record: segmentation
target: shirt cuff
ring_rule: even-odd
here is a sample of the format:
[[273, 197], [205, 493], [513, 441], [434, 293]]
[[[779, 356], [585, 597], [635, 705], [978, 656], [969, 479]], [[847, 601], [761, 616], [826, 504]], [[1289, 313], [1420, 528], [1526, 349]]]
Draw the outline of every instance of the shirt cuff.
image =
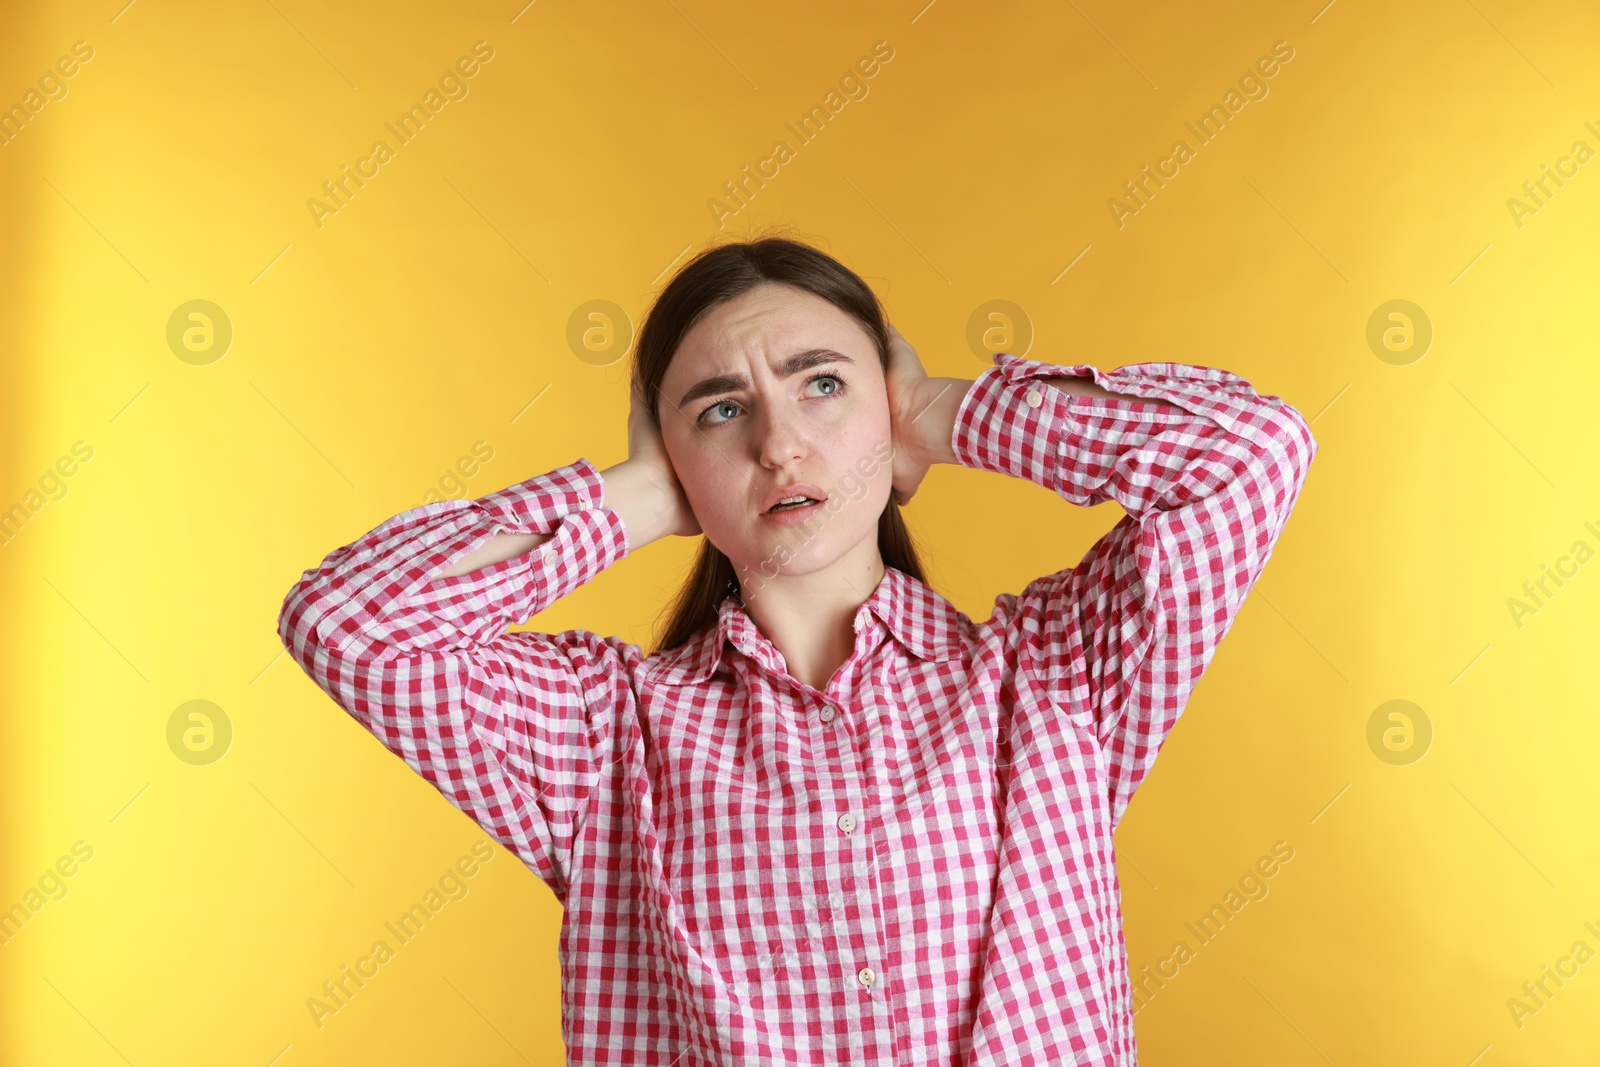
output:
[[479, 503], [492, 515], [498, 532], [550, 534], [550, 538], [534, 553], [544, 564], [534, 569], [541, 581], [540, 599], [545, 605], [566, 596], [627, 555], [629, 551], [625, 527], [618, 512], [604, 506], [604, 482], [596, 465], [582, 456], [571, 463], [479, 499]]
[[558, 521], [567, 515], [602, 506], [604, 485], [597, 469], [586, 457], [480, 498], [477, 502], [510, 532], [550, 534]]
[[1036, 379], [1053, 375], [1092, 376], [1096, 383], [1109, 390], [1114, 387], [1108, 375], [1087, 364], [1061, 366], [1026, 360], [1006, 352], [994, 355], [995, 366], [983, 372], [969, 388], [957, 410], [950, 443], [952, 451], [962, 465], [1045, 484], [1059, 461], [1050, 446], [1058, 406], [1071, 396], [1058, 389], [1032, 384]]

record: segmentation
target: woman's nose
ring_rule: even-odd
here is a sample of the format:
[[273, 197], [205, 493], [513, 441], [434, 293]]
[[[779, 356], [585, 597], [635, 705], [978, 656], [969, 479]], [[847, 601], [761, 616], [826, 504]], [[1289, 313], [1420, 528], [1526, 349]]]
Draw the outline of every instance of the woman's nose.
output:
[[771, 467], [780, 467], [805, 457], [806, 449], [803, 432], [797, 414], [784, 409], [775, 409], [768, 407], [765, 412], [757, 417], [757, 431], [759, 438], [760, 459], [763, 465]]

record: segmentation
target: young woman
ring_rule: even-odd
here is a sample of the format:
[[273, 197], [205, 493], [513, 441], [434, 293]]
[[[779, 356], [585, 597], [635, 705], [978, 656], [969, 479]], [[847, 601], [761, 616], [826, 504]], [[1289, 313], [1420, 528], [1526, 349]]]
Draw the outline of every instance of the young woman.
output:
[[[975, 380], [929, 377], [859, 277], [819, 250], [771, 237], [712, 249], [689, 263], [660, 294], [638, 337], [626, 460], [602, 471], [583, 458], [479, 499], [430, 503], [395, 516], [306, 572], [284, 601], [278, 631], [297, 661], [336, 702], [545, 881], [561, 901], [562, 1032], [571, 1064], [1133, 1064], [1136, 1058], [1113, 831], [1270, 554], [1296, 500], [1317, 445], [1297, 410], [1227, 371], [1169, 362], [1058, 366], [1001, 353]], [[1127, 513], [1078, 562], [997, 597], [991, 617], [977, 624], [928, 587], [900, 513], [933, 462], [1023, 477], [1080, 506], [1114, 499]], [[585, 630], [507, 632], [655, 539], [704, 534], [696, 563], [654, 652]], [[1003, 551], [1006, 522], [995, 516], [995, 537], [975, 550]]]

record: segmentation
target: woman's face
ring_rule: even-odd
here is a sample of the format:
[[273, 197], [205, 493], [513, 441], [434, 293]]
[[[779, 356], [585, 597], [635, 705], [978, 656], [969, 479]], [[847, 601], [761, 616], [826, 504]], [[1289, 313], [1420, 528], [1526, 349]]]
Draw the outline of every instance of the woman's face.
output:
[[[731, 559], [746, 586], [752, 577], [810, 574], [854, 553], [860, 562], [877, 556], [876, 529], [892, 488], [892, 430], [885, 379], [876, 345], [855, 319], [820, 297], [787, 285], [768, 282], [710, 310], [684, 337], [662, 382], [657, 404], [667, 454], [699, 523], [712, 544]], [[787, 524], [762, 510], [771, 490], [795, 483], [807, 483], [827, 497], [821, 506], [791, 516]], [[712, 378], [733, 380], [701, 385]]]

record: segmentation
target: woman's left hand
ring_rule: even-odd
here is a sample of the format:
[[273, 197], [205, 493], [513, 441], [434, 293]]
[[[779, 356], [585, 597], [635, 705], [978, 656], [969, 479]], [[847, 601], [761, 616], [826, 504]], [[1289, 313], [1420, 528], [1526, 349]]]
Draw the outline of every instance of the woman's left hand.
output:
[[893, 326], [889, 324], [889, 357], [886, 380], [893, 435], [893, 460], [892, 491], [897, 504], [905, 505], [912, 498], [931, 464], [920, 437], [919, 417], [931, 401], [926, 397], [930, 380], [914, 349]]

